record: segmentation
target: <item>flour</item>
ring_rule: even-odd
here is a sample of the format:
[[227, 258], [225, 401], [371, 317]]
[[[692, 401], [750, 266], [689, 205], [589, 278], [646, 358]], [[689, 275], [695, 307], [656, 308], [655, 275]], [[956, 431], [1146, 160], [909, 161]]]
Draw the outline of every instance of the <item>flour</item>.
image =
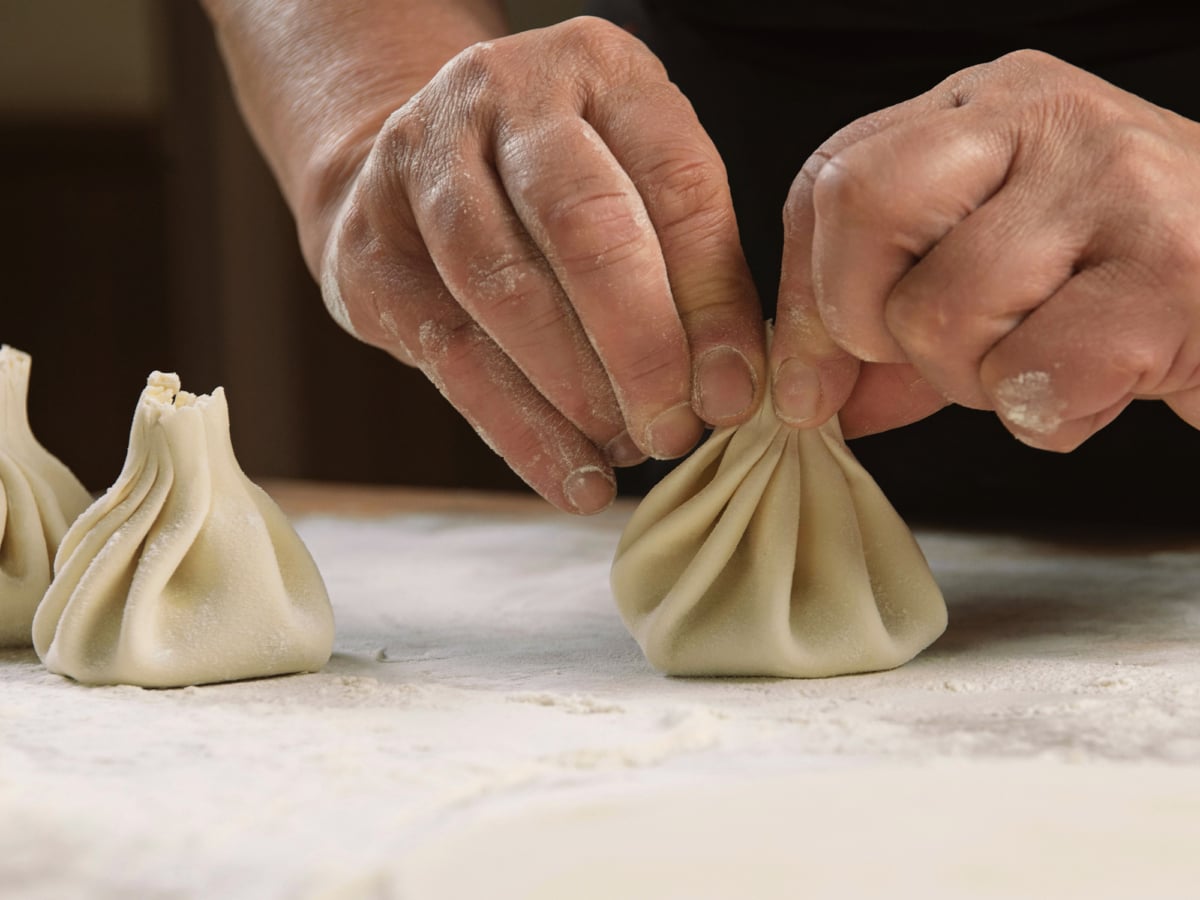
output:
[[1053, 434], [1061, 426], [1067, 403], [1054, 393], [1050, 374], [1043, 371], [1028, 371], [1002, 380], [996, 388], [995, 398], [999, 413], [1005, 420], [1021, 429], [1041, 435]]
[[[1142, 896], [1172, 897], [1170, 879], [1191, 861], [1200, 767], [1200, 545], [1164, 555], [997, 537], [919, 533], [952, 615], [948, 634], [912, 663], [892, 672], [817, 681], [668, 679], [651, 672], [618, 618], [607, 589], [607, 570], [628, 505], [582, 521], [533, 505], [508, 512], [463, 501], [451, 512], [364, 519], [305, 518], [297, 526], [325, 574], [340, 628], [334, 657], [322, 673], [171, 691], [81, 687], [46, 672], [29, 651], [0, 652], [0, 891], [35, 900], [73, 896], [437, 898], [478, 877], [491, 885], [459, 896], [512, 896], [571, 885], [570, 897], [617, 896], [713, 895], [736, 870], [745, 896], [785, 897], [803, 863], [806, 896], [837, 896], [837, 872], [848, 885], [923, 884], [931, 896], [1070, 896], [1109, 897], [1144, 877]], [[1176, 882], [1191, 889], [1199, 872]]]

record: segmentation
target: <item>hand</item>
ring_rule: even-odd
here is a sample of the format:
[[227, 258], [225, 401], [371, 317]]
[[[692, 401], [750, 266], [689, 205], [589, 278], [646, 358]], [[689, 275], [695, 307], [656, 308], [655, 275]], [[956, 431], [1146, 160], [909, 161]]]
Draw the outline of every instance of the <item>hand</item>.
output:
[[386, 121], [345, 191], [319, 267], [323, 293], [334, 316], [353, 334], [420, 368], [518, 474], [561, 509], [588, 514], [607, 506], [615, 492], [611, 466], [682, 455], [696, 443], [704, 425], [742, 422], [754, 409], [764, 370], [761, 312], [742, 253], [722, 162], [688, 104], [644, 45], [600, 19], [578, 19], [554, 27], [478, 44], [460, 53]]
[[785, 212], [786, 244], [772, 365], [779, 414], [796, 425], [817, 425], [843, 406], [842, 423], [850, 436], [896, 427], [932, 413], [948, 401], [996, 412], [1011, 432], [1028, 445], [1067, 452], [1110, 423], [1133, 398], [1163, 398], [1183, 419], [1200, 428], [1200, 126], [1043, 53], [1022, 51], [956, 74], [926, 94], [854, 122], [820, 147], [795, 181]]

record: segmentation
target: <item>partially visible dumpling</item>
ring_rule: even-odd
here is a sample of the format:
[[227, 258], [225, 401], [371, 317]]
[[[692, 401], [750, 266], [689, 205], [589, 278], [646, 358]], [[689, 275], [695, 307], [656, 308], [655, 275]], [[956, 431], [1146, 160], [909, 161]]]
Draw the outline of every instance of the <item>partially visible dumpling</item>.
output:
[[54, 555], [70, 523], [92, 502], [89, 494], [68, 468], [38, 443], [29, 426], [26, 407], [32, 357], [7, 345], [0, 345], [0, 647], [30, 646], [33, 615], [52, 578]]
[[888, 669], [908, 661], [942, 634], [947, 622], [944, 600], [914, 538], [875, 483], [844, 444], [836, 417], [819, 429], [795, 430], [777, 420], [769, 395], [754, 418], [742, 426], [719, 430], [643, 499], [621, 537], [610, 578], [622, 617], [652, 664], [668, 674], [815, 677]]
[[319, 670], [331, 655], [334, 619], [326, 590], [314, 560], [279, 507], [241, 471], [232, 449], [225, 396], [222, 388], [202, 397], [182, 392], [176, 374], [152, 373], [136, 408], [126, 463], [115, 484], [75, 522], [62, 542], [55, 565], [55, 577], [35, 617], [33, 632], [36, 651], [50, 670], [92, 684], [126, 683], [151, 687], [170, 687]]

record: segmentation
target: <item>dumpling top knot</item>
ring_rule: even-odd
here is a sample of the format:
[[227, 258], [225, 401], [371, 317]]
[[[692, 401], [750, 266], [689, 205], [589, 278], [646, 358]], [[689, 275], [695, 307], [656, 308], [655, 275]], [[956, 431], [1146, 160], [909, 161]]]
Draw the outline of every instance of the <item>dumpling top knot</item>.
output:
[[175, 404], [176, 396], [181, 392], [181, 379], [176, 373], [166, 373], [156, 370], [148, 377], [147, 386], [141, 397], [141, 403], [156, 404], [171, 406]]
[[182, 391], [177, 374], [153, 372], [136, 407], [125, 466], [112, 487], [78, 519], [63, 540], [55, 565], [55, 578], [36, 616], [33, 629], [36, 650], [49, 669], [87, 683], [120, 683], [168, 687], [317, 670], [329, 659], [333, 637], [332, 611], [320, 573], [297, 533], [273, 501], [244, 475], [233, 453], [225, 394], [221, 388], [199, 396]]

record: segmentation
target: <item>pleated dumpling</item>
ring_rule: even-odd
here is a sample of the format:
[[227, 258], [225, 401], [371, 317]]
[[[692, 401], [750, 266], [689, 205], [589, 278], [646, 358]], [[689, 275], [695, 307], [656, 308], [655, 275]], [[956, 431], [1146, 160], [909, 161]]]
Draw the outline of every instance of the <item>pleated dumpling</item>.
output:
[[918, 545], [885, 496], [845, 445], [836, 418], [816, 430], [795, 430], [779, 422], [768, 395], [755, 417], [744, 425], [719, 430], [643, 499], [621, 537], [612, 569], [611, 583], [622, 617], [654, 667], [673, 675], [817, 677], [889, 669], [910, 660], [943, 633], [947, 620], [944, 601]]
[[54, 555], [69, 525], [91, 502], [90, 495], [64, 464], [42, 447], [32, 433], [27, 416], [27, 400], [31, 363], [29, 355], [3, 344], [0, 348], [0, 647], [30, 646], [33, 616], [52, 578]]
[[36, 652], [51, 671], [92, 684], [124, 683], [153, 687], [170, 687], [318, 670], [326, 663], [332, 650], [333, 618], [326, 590], [316, 564], [280, 508], [242, 473], [232, 450], [225, 394], [219, 387], [210, 397], [182, 392], [176, 375], [154, 372], [138, 403], [125, 465], [115, 484], [75, 522], [64, 538], [56, 560], [54, 580], [36, 614], [33, 631]]

